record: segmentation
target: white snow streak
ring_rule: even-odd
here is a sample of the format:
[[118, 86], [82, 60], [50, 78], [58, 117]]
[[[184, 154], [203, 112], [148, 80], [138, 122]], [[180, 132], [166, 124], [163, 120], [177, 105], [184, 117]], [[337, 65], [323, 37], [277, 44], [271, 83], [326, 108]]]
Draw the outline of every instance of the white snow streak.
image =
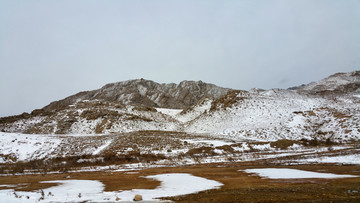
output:
[[244, 172], [249, 173], [255, 173], [264, 178], [277, 179], [293, 179], [312, 178], [346, 178], [357, 177], [359, 176], [349, 175], [340, 175], [329, 173], [321, 173], [294, 169], [282, 168], [263, 168], [261, 169], [249, 169], [243, 170]]
[[108, 140], [105, 144], [97, 148], [93, 153], [93, 155], [97, 155], [98, 154], [106, 148], [112, 143], [112, 140]]

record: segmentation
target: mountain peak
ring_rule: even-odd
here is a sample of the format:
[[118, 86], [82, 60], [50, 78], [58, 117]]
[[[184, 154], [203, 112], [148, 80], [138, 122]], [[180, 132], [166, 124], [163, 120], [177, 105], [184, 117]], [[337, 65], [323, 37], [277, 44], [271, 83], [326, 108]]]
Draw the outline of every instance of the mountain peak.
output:
[[226, 94], [229, 89], [220, 87], [209, 83], [205, 83], [201, 81], [183, 81], [178, 84], [172, 83], [165, 83], [161, 84], [153, 81], [140, 78], [142, 79], [136, 79], [112, 83], [107, 84], [99, 89], [91, 91], [83, 92], [76, 94], [59, 101], [54, 102], [43, 108], [48, 111], [52, 111], [61, 106], [66, 106], [82, 100], [101, 100], [105, 101], [116, 102], [138, 106], [158, 107], [167, 108], [180, 109], [187, 108], [197, 103], [201, 98], [206, 97], [217, 98]]
[[[173, 83], [158, 83], [150, 80], [138, 79], [107, 84], [96, 90], [82, 92], [52, 103], [42, 109], [35, 110], [30, 114], [24, 114], [16, 116], [0, 118], [0, 130], [8, 132], [43, 133], [53, 133], [57, 134], [72, 133], [82, 134], [95, 133], [128, 132], [139, 130], [160, 130], [199, 133], [222, 134], [231, 136], [250, 137], [267, 140], [280, 138], [293, 139], [300, 139], [305, 136], [317, 136], [317, 132], [322, 135], [331, 136], [335, 134], [337, 139], [349, 139], [358, 138], [359, 133], [358, 124], [359, 112], [358, 108], [359, 94], [355, 94], [358, 89], [360, 71], [349, 73], [341, 73], [335, 74], [318, 82], [299, 87], [297, 91], [277, 89], [265, 90], [253, 89], [249, 91], [231, 90], [200, 81], [183, 81], [177, 84]], [[334, 96], [335, 92], [340, 94]]]

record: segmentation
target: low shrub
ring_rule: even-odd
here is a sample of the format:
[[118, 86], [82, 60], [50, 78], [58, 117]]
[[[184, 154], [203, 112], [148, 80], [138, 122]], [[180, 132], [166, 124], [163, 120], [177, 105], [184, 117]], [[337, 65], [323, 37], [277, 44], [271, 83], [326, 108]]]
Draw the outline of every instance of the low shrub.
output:
[[210, 147], [208, 147], [202, 146], [204, 147], [194, 148], [187, 151], [189, 152], [186, 152], [186, 155], [191, 156], [210, 156], [208, 155], [212, 156], [217, 155], [214, 151], [214, 148]]
[[139, 163], [138, 162], [150, 163], [149, 162], [161, 160], [166, 158], [165, 154], [142, 153], [138, 151], [133, 151], [126, 154], [118, 154], [114, 152], [105, 152], [102, 156], [96, 155], [83, 155], [79, 156], [57, 157], [49, 159], [43, 159], [33, 160], [28, 162], [24, 162], [20, 161], [12, 164], [6, 163], [8, 164], [1, 165], [1, 173], [23, 173], [27, 170], [34, 171], [34, 170], [45, 174], [50, 171], [57, 171], [65, 173], [69, 171], [74, 168], [80, 167], [91, 166], [100, 166], [114, 164]]
[[273, 148], [277, 148], [283, 150], [284, 150], [296, 143], [298, 143], [298, 141], [291, 140], [285, 139], [280, 139], [282, 140], [278, 140], [274, 142], [270, 143], [270, 146]]
[[231, 146], [227, 145], [224, 145], [216, 147], [216, 149], [222, 150], [226, 152], [233, 153], [234, 151], [234, 150]]
[[300, 143], [304, 146], [313, 146], [311, 147], [320, 146], [330, 146], [338, 144], [341, 144], [339, 143], [334, 141], [330, 138], [328, 138], [324, 140], [319, 140], [319, 139], [315, 137], [316, 138], [310, 139], [306, 139], [304, 138], [300, 140]]

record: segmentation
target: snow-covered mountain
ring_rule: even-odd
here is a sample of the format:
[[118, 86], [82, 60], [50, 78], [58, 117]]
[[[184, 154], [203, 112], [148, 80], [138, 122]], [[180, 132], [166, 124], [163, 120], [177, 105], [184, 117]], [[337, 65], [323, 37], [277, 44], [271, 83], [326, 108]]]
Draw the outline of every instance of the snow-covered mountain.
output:
[[116, 133], [147, 130], [175, 131], [193, 133], [208, 133], [223, 137], [256, 140], [267, 140], [313, 138], [339, 140], [358, 140], [360, 136], [360, 88], [360, 70], [349, 73], [339, 73], [319, 81], [290, 90], [277, 89], [267, 90], [254, 89], [250, 91], [232, 90], [201, 82], [184, 81], [179, 84], [161, 84], [142, 79], [109, 84], [97, 90], [82, 92], [51, 104], [30, 114], [24, 114], [17, 116], [0, 118], [0, 130], [7, 132], [47, 134], [73, 134]]
[[324, 140], [328, 139], [340, 141], [355, 139], [356, 140], [360, 138], [360, 107], [359, 102], [353, 101], [332, 100], [316, 96], [300, 94], [294, 91], [288, 90], [273, 89], [273, 90], [249, 92], [241, 91], [236, 91], [224, 97], [212, 102], [211, 106], [205, 113], [188, 123], [184, 129], [188, 132], [195, 133], [215, 133], [227, 137], [233, 137], [261, 141], [272, 141], [282, 139], [298, 140], [303, 138], [308, 139], [316, 138], [320, 140]]
[[340, 95], [352, 93], [356, 94], [360, 94], [360, 71], [353, 71], [355, 72], [343, 73], [337, 73], [317, 82], [313, 82], [307, 85], [303, 85], [297, 89], [301, 92], [307, 92], [313, 94], [331, 95], [335, 94]]
[[178, 84], [160, 84], [149, 80], [140, 79], [108, 84], [97, 90], [81, 92], [61, 100], [53, 102], [41, 109], [36, 109], [30, 114], [24, 113], [20, 115], [0, 118], [0, 130], [12, 132], [33, 133], [54, 134], [78, 133], [82, 134], [87, 133], [97, 133], [124, 132], [140, 130], [175, 130], [179, 129], [178, 122], [172, 118], [157, 111], [155, 108], [187, 109], [204, 98], [217, 98], [226, 94], [229, 89], [220, 87], [200, 81], [183, 81]]
[[96, 100], [127, 104], [135, 106], [141, 106], [156, 107], [177, 109], [181, 109], [189, 107], [195, 104], [199, 100], [204, 97], [216, 98], [225, 94], [230, 89], [219, 87], [218, 86], [200, 81], [183, 81], [178, 84], [173, 83], [167, 84], [160, 84], [153, 81], [141, 79], [131, 80], [108, 84], [97, 90], [82, 92], [71, 96], [59, 101], [53, 102], [44, 108], [45, 111], [53, 111], [59, 109], [59, 107], [65, 107], [67, 106], [83, 100]]

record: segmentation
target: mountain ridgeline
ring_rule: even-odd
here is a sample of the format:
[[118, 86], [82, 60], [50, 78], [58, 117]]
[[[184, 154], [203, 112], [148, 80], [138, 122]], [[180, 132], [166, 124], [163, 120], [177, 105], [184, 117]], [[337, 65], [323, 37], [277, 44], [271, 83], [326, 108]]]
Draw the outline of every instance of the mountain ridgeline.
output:
[[325, 96], [334, 95], [336, 96], [350, 94], [355, 93], [359, 93], [360, 95], [360, 71], [353, 71], [355, 72], [343, 73], [337, 73], [319, 81], [293, 88], [299, 92], [312, 94], [315, 95], [321, 95]]
[[148, 80], [140, 79], [108, 84], [96, 90], [81, 92], [58, 101], [53, 102], [41, 109], [15, 116], [0, 118], [0, 131], [33, 134], [112, 134], [148, 130], [173, 131], [192, 133], [204, 133], [259, 140], [300, 139], [314, 139], [351, 140], [360, 140], [360, 70], [348, 73], [338, 73], [319, 81], [297, 87], [286, 89], [273, 89], [269, 90], [253, 89], [249, 91], [237, 90], [220, 87], [200, 81], [184, 81], [177, 84], [161, 84]]
[[220, 87], [218, 86], [200, 81], [183, 81], [178, 84], [173, 83], [167, 84], [161, 84], [148, 80], [138, 79], [136, 80], [132, 80], [108, 84], [97, 90], [82, 92], [66, 98], [62, 100], [54, 102], [43, 108], [46, 111], [53, 111], [58, 109], [75, 103], [82, 100], [98, 100], [132, 105], [137, 106], [155, 107], [177, 109], [181, 109], [188, 108], [198, 102], [202, 98], [206, 97], [213, 98], [217, 98], [226, 94], [229, 89]]

